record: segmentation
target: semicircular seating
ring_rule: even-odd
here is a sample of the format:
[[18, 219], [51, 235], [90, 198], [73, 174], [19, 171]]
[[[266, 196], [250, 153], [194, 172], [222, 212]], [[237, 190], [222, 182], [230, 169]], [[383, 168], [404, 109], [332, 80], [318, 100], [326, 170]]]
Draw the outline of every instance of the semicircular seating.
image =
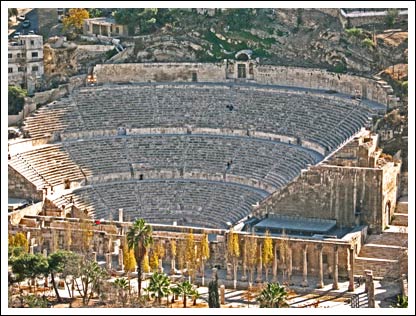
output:
[[[296, 145], [259, 137], [231, 135], [227, 130], [252, 131], [276, 136], [275, 140], [285, 136], [309, 141], [332, 151], [358, 131], [368, 121], [369, 109], [348, 98], [310, 91], [253, 85], [207, 84], [144, 83], [129, 85], [111, 85], [77, 89], [68, 97], [42, 107], [24, 120], [24, 130], [33, 138], [59, 133], [63, 141], [34, 148], [13, 156], [8, 163], [39, 188], [59, 185], [68, 180], [83, 183], [81, 188], [53, 195], [52, 198], [58, 207], [67, 206], [72, 197], [75, 206], [97, 218], [112, 218], [119, 208], [124, 208], [127, 220], [142, 217], [151, 223], [157, 223], [224, 228], [249, 214], [252, 206], [293, 179], [309, 164], [315, 164], [324, 158], [318, 152]], [[117, 135], [119, 127], [130, 129], [149, 129], [149, 134], [139, 134]], [[189, 126], [200, 134], [183, 134]], [[169, 133], [176, 133], [175, 128], [182, 134], [165, 134], [164, 128], [170, 128]]]
[[268, 133], [301, 137], [317, 143], [332, 150], [359, 130], [368, 119], [369, 109], [357, 105], [355, 101], [321, 93], [309, 93], [290, 90], [246, 86], [218, 84], [213, 85], [195, 84], [149, 84], [105, 86], [82, 88], [74, 92], [70, 99], [66, 99], [43, 107], [25, 121], [25, 129], [31, 137], [38, 137], [57, 131], [64, 133], [112, 129], [122, 126], [129, 128], [176, 127], [192, 126], [202, 128], [224, 128], [245, 130], [253, 128], [257, 131]]
[[243, 185], [213, 181], [187, 180], [145, 180], [141, 181], [133, 181], [115, 182], [88, 186], [77, 189], [70, 193], [57, 198], [53, 201], [60, 208], [72, 201], [82, 210], [87, 210], [96, 218], [102, 218], [118, 220], [118, 209], [123, 208], [125, 220], [133, 220], [137, 218], [144, 218], [148, 223], [171, 224], [175, 221], [179, 225], [194, 226], [216, 228], [228, 228], [227, 222], [234, 223], [251, 213], [251, 206], [263, 198], [267, 196], [267, 192]]

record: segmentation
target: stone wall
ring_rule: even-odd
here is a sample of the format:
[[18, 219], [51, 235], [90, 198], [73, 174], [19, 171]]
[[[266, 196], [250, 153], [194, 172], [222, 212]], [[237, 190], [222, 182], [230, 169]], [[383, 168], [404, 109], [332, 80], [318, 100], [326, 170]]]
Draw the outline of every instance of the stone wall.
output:
[[314, 166], [309, 166], [307, 170], [302, 171], [301, 175], [286, 186], [275, 192], [254, 209], [254, 216], [264, 217], [267, 213], [325, 219], [336, 219], [338, 228], [353, 227], [357, 225], [369, 225], [370, 231], [379, 233], [389, 224], [396, 206], [396, 201], [399, 195], [400, 171], [401, 161], [393, 161], [390, 157], [382, 155], [381, 149], [377, 148], [378, 140], [378, 135], [372, 134], [368, 131], [363, 130], [359, 135], [325, 160]]
[[[361, 222], [369, 224], [370, 228], [380, 231], [382, 227], [382, 220], [381, 216], [382, 200], [381, 192], [383, 175], [382, 170], [366, 168], [349, 168], [326, 165], [319, 165], [310, 167], [292, 182], [269, 197], [254, 210], [254, 215], [262, 217], [267, 213], [325, 219], [336, 219], [338, 227], [353, 227]], [[359, 211], [361, 215], [356, 215]]]
[[[365, 25], [380, 24], [387, 25], [386, 21], [387, 11], [379, 12], [370, 12], [350, 13], [346, 13], [342, 10], [340, 10], [339, 17], [341, 23], [344, 28], [360, 27]], [[397, 22], [402, 22], [408, 20], [408, 10], [399, 11], [399, 13], [397, 18]]]
[[15, 125], [20, 122], [32, 112], [35, 110], [36, 110], [36, 104], [32, 102], [31, 102], [30, 98], [25, 98], [25, 103], [23, 109], [16, 115], [8, 115], [8, 126], [12, 126]]
[[34, 201], [35, 202], [42, 201], [43, 195], [42, 191], [37, 189], [35, 185], [34, 185], [9, 165], [8, 168], [8, 197], [15, 198], [21, 198]]
[[384, 212], [383, 221], [383, 228], [387, 227], [391, 223], [392, 217], [396, 208], [397, 202], [399, 195], [400, 174], [401, 162], [389, 162], [384, 166], [383, 179], [383, 206]]
[[[386, 105], [392, 102], [388, 92], [384, 89], [382, 84], [372, 79], [345, 74], [332, 73], [325, 70], [306, 68], [253, 64], [253, 74], [242, 80], [253, 79], [255, 83], [300, 87], [335, 91], [351, 95], [356, 95], [358, 90], [362, 97]], [[228, 72], [226, 63], [141, 63], [137, 64], [100, 64], [94, 67], [94, 73], [98, 84], [130, 82], [190, 82], [194, 80], [201, 82], [225, 82], [231, 80], [240, 80], [236, 78], [237, 74], [235, 71], [231, 74]]]
[[85, 75], [81, 75], [77, 76], [71, 77], [69, 83], [63, 84], [57, 88], [45, 91], [35, 93], [32, 98], [32, 102], [36, 104], [45, 104], [59, 99], [65, 96], [70, 93], [76, 88], [81, 86], [85, 84]]
[[254, 68], [254, 78], [258, 84], [271, 84], [328, 90], [332, 90], [351, 95], [355, 95], [358, 89], [363, 97], [386, 105], [388, 104], [388, 96], [382, 85], [371, 79], [345, 74], [332, 73], [325, 70], [317, 69], [290, 67], [266, 65], [259, 65]]
[[189, 82], [193, 81], [193, 74], [196, 74], [196, 81], [207, 82], [221, 82], [225, 81], [225, 66], [221, 63], [213, 64], [215, 63], [143, 63], [141, 64], [102, 64], [95, 66], [94, 71], [98, 84], [106, 83], [123, 82]]

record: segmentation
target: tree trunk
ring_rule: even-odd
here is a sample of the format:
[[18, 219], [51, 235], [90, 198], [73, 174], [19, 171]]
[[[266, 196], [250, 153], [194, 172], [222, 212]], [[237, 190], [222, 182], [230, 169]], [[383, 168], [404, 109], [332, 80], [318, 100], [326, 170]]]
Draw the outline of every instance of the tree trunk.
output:
[[138, 277], [137, 275], [138, 281], [138, 297], [141, 297], [141, 285], [142, 269], [142, 262], [140, 261], [138, 261], [137, 271], [138, 273]]
[[54, 277], [54, 273], [52, 271], [51, 274], [51, 278], [54, 290], [59, 303], [63, 302], [62, 301], [62, 300], [59, 294], [59, 291], [58, 291]]
[[237, 281], [237, 266], [238, 262], [237, 264], [236, 259], [234, 259], [234, 268], [233, 266], [234, 270], [233, 272], [234, 276], [234, 289], [236, 289]]
[[183, 307], [186, 308], [186, 296], [184, 293], [183, 298]]
[[202, 260], [202, 286], [204, 286], [204, 274], [205, 276], [204, 269], [204, 260]]

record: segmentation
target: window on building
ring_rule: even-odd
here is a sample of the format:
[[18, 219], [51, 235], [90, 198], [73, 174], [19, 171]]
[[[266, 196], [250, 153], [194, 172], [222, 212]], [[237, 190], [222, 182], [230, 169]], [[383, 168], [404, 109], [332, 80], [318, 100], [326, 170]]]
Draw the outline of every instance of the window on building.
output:
[[34, 44], [34, 40], [31, 40], [30, 42], [33, 47]]
[[119, 27], [116, 27], [115, 29], [115, 33], [118, 34], [120, 33], [120, 31]]
[[38, 52], [32, 52], [32, 58], [34, 58], [38, 57]]
[[9, 67], [8, 69], [8, 73], [13, 73], [13, 68]]
[[25, 70], [25, 68], [23, 67], [18, 67], [18, 72], [24, 72]]
[[10, 52], [8, 55], [8, 58], [12, 58], [12, 54]]
[[192, 75], [192, 81], [195, 82], [197, 81], [197, 73], [193, 72]]
[[39, 70], [39, 67], [37, 66], [32, 66], [32, 72], [35, 72]]

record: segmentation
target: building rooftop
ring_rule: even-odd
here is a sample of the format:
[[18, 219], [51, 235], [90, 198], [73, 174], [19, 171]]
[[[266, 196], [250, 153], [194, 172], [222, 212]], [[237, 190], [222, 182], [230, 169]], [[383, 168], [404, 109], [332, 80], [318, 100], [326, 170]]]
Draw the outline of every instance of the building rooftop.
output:
[[114, 18], [106, 17], [98, 17], [96, 18], [92, 18], [86, 19], [83, 21], [99, 22], [99, 23], [104, 25], [107, 24], [109, 25], [116, 24], [115, 20]]
[[317, 233], [326, 234], [336, 226], [336, 220], [331, 220], [308, 218], [296, 216], [273, 215], [269, 215], [269, 217], [262, 220], [254, 226], [256, 230], [260, 229], [281, 230], [285, 229], [287, 233], [292, 232], [300, 232]]

